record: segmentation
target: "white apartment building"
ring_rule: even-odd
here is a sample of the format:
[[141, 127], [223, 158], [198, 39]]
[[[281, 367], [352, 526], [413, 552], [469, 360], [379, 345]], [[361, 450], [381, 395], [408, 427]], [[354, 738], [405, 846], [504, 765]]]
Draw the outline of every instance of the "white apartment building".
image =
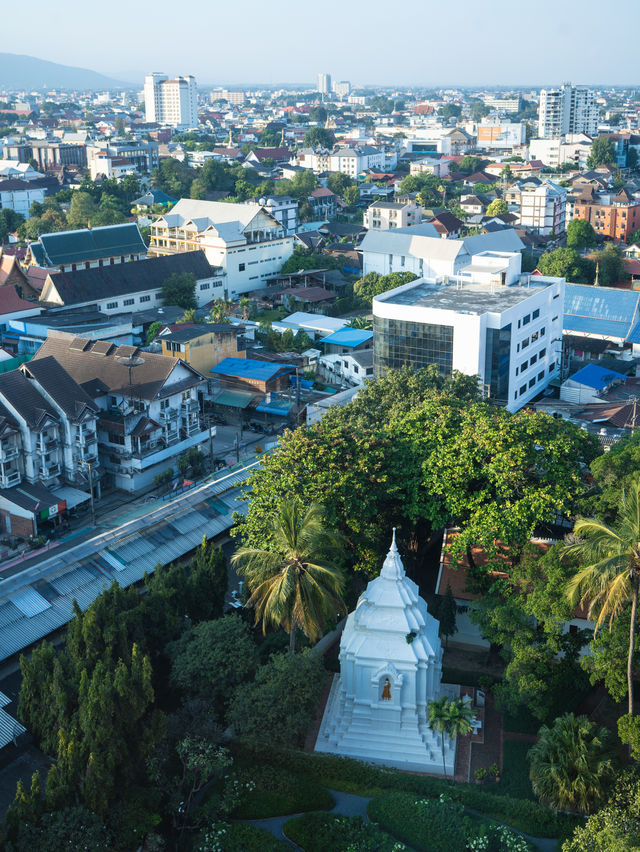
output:
[[407, 228], [390, 230], [369, 230], [360, 245], [363, 258], [363, 274], [374, 272], [383, 275], [393, 272], [411, 272], [420, 277], [434, 278], [455, 276], [461, 268], [469, 264], [473, 255], [486, 251], [519, 252], [525, 247], [515, 231], [511, 229], [459, 239], [442, 239], [435, 227], [430, 222]]
[[198, 127], [197, 88], [195, 77], [190, 75], [169, 80], [165, 74], [155, 72], [146, 76], [144, 86], [145, 114], [146, 122], [171, 126], [177, 129], [186, 129]]
[[[100, 465], [116, 486], [131, 493], [151, 484], [154, 476], [170, 467], [175, 468], [177, 457], [186, 450], [203, 445], [208, 441], [209, 431], [200, 420], [197, 390], [206, 380], [200, 373], [184, 361], [149, 352], [141, 352], [134, 346], [117, 346], [107, 341], [94, 341], [67, 333], [50, 330], [49, 335], [26, 368], [35, 374], [37, 380], [45, 365], [37, 362], [45, 361], [52, 368], [61, 366], [75, 384], [92, 388], [92, 401], [97, 415], [97, 441]], [[49, 427], [49, 440], [45, 440], [44, 451], [55, 441], [58, 453], [62, 452], [65, 437], [58, 432], [53, 436]], [[87, 434], [86, 440], [95, 443], [95, 435]], [[60, 398], [64, 405], [64, 395], [59, 391]], [[96, 432], [95, 426], [88, 433]]]
[[508, 113], [516, 113], [520, 110], [521, 100], [520, 95], [508, 96], [503, 96], [485, 95], [482, 100], [486, 106], [499, 112]]
[[477, 147], [491, 151], [500, 150], [510, 150], [515, 147], [522, 145], [526, 142], [526, 127], [524, 123], [520, 122], [501, 121], [494, 119], [485, 119], [477, 126]]
[[295, 198], [288, 196], [270, 196], [261, 198], [258, 202], [267, 212], [281, 223], [285, 236], [293, 236], [297, 229], [298, 225], [298, 218], [299, 202]]
[[46, 195], [48, 185], [46, 181], [34, 180], [29, 181], [15, 178], [4, 180], [0, 179], [0, 209], [10, 209], [29, 219], [29, 209], [34, 202], [43, 203]]
[[319, 73], [317, 76], [317, 91], [324, 95], [331, 93], [332, 89], [331, 75], [327, 73]]
[[592, 145], [592, 138], [584, 133], [568, 134], [562, 138], [552, 139], [532, 139], [529, 143], [529, 158], [542, 161], [546, 166], [553, 167], [569, 163], [579, 169], [585, 169]]
[[245, 95], [244, 91], [214, 90], [210, 95], [210, 102], [215, 103], [219, 101], [226, 101], [233, 106], [243, 105], [245, 101]]
[[[115, 171], [114, 166], [127, 167], [128, 172], [133, 171], [139, 174], [145, 174], [150, 172], [159, 165], [158, 143], [152, 140], [117, 140], [99, 140], [86, 145], [87, 157], [87, 163], [92, 175], [101, 173], [108, 177], [119, 176]], [[108, 173], [104, 168], [99, 168], [95, 161], [106, 157], [111, 160], [111, 164], [101, 163], [112, 169], [112, 174]]]
[[375, 297], [373, 301], [374, 333], [374, 375], [378, 376], [408, 364], [416, 368], [436, 364], [443, 375], [450, 375], [456, 370], [469, 375], [477, 375], [484, 393], [514, 412], [525, 405], [547, 387], [560, 372], [563, 311], [564, 279], [521, 274], [521, 255], [517, 253], [486, 251], [474, 256], [471, 262], [461, 269], [455, 280], [421, 279]]
[[414, 176], [424, 173], [432, 174], [437, 177], [444, 177], [448, 175], [450, 171], [450, 160], [426, 157], [419, 160], [411, 162], [409, 167], [410, 175]]
[[598, 109], [593, 91], [584, 86], [574, 86], [568, 82], [558, 89], [543, 89], [540, 93], [538, 132], [540, 138], [560, 138], [567, 134], [582, 133], [593, 135], [597, 132], [598, 120]]
[[303, 148], [296, 155], [295, 164], [305, 168], [311, 169], [317, 174], [327, 171], [340, 172], [354, 179], [362, 172], [368, 169], [380, 171], [391, 171], [397, 167], [397, 153], [393, 146], [378, 148], [367, 145], [338, 147], [333, 150]]
[[382, 230], [404, 228], [422, 223], [422, 208], [416, 203], [374, 202], [364, 213], [363, 223], [366, 228]]
[[544, 236], [564, 234], [566, 212], [567, 190], [551, 181], [545, 180], [532, 179], [523, 181], [518, 184], [520, 224]]
[[333, 85], [333, 90], [336, 96], [341, 99], [347, 98], [350, 94], [351, 86], [349, 81], [336, 81]]
[[278, 274], [283, 264], [293, 254], [293, 237], [286, 236], [282, 224], [261, 205], [249, 203], [243, 204], [182, 199], [170, 211], [151, 224], [150, 256], [161, 256], [202, 249], [210, 265], [221, 269], [224, 282], [224, 296], [233, 298], [264, 286], [267, 279]]

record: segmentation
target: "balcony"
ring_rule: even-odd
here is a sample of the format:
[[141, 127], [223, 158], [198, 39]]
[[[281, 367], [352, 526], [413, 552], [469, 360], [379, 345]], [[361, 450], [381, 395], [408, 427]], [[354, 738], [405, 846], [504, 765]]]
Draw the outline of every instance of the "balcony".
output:
[[44, 439], [38, 438], [36, 445], [36, 452], [40, 454], [45, 454], [57, 448], [58, 444], [57, 439], [49, 437]]
[[17, 445], [0, 443], [0, 462], [5, 462], [17, 458], [19, 454], [19, 450]]
[[3, 471], [0, 475], [0, 487], [5, 488], [9, 488], [20, 484], [21, 480], [21, 475], [19, 470], [11, 470]]
[[162, 421], [169, 421], [173, 420], [177, 417], [178, 413], [178, 409], [174, 408], [165, 408], [160, 411], [157, 416]]
[[80, 446], [86, 446], [89, 444], [93, 443], [97, 440], [97, 436], [95, 431], [86, 431], [80, 430], [76, 432], [75, 439], [75, 443]]
[[59, 475], [61, 469], [59, 463], [52, 463], [48, 465], [42, 465], [39, 471], [39, 475], [42, 479], [47, 480]]
[[181, 408], [182, 414], [186, 413], [199, 412], [199, 404], [197, 400], [190, 398], [190, 399], [182, 401]]

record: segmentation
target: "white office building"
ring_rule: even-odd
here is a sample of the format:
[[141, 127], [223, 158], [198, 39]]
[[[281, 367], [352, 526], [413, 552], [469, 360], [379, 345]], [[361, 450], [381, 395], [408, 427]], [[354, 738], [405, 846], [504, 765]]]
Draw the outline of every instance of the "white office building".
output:
[[336, 81], [333, 85], [333, 90], [336, 96], [341, 99], [347, 98], [350, 94], [351, 88], [349, 81]]
[[567, 190], [551, 181], [547, 180], [532, 179], [522, 181], [519, 186], [520, 224], [545, 236], [563, 234], [565, 229]]
[[156, 123], [182, 129], [198, 127], [197, 88], [195, 77], [190, 75], [169, 80], [165, 74], [155, 72], [145, 77], [144, 92], [146, 121], [150, 123]]
[[480, 385], [487, 397], [494, 399], [513, 412], [528, 403], [560, 374], [564, 279], [521, 274], [521, 253], [488, 251], [478, 254], [452, 278], [423, 278], [375, 297], [373, 301], [374, 333], [374, 376], [380, 376], [388, 370], [408, 365], [417, 368], [436, 364], [443, 375], [449, 376], [455, 371], [478, 376]]
[[598, 120], [598, 110], [593, 91], [584, 86], [574, 86], [568, 82], [558, 89], [543, 89], [540, 94], [538, 135], [542, 138], [560, 138], [567, 134], [582, 133], [593, 135], [597, 132]]

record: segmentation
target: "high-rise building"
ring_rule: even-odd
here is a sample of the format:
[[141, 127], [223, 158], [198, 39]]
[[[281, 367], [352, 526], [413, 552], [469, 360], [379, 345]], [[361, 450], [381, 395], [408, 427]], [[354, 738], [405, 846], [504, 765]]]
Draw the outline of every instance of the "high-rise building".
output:
[[174, 127], [178, 129], [197, 127], [198, 123], [197, 96], [197, 87], [195, 77], [190, 76], [168, 79], [165, 74], [154, 72], [145, 78], [144, 92], [146, 121]]
[[317, 91], [322, 94], [327, 94], [331, 93], [332, 86], [331, 79], [331, 75], [327, 73], [319, 73], [317, 80]]
[[540, 94], [538, 134], [540, 138], [560, 138], [568, 134], [579, 133], [586, 133], [593, 136], [597, 131], [598, 119], [598, 111], [593, 91], [583, 86], [575, 86], [566, 82], [560, 89], [543, 89]]
[[337, 97], [341, 99], [348, 97], [350, 93], [351, 89], [349, 81], [336, 81], [333, 85], [333, 90]]

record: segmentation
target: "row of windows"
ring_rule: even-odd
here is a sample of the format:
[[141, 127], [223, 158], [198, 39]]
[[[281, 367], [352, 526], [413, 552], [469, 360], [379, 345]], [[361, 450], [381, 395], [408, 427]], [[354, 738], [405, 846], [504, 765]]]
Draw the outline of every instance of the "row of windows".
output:
[[[545, 378], [545, 371], [543, 370], [533, 377], [526, 383], [521, 386], [518, 391], [514, 391], [514, 400], [523, 395], [529, 390], [535, 386], [535, 384], [541, 381]], [[548, 367], [548, 373], [549, 375], [556, 369], [556, 363], [554, 362]]]
[[[106, 309], [109, 310], [117, 309], [119, 306], [119, 301], [111, 302], [106, 304]], [[128, 298], [123, 300], [123, 306], [130, 306], [135, 304], [135, 298]], [[151, 300], [151, 295], [143, 295], [138, 298], [140, 303], [145, 303]], [[157, 300], [162, 298], [160, 293], [155, 293], [155, 299]]]
[[540, 330], [531, 334], [530, 337], [524, 338], [521, 342], [517, 344], [516, 350], [518, 352], [525, 349], [531, 344], [535, 343], [538, 339], [544, 337], [546, 333], [546, 328], [542, 327]]
[[540, 309], [536, 309], [530, 314], [526, 314], [522, 319], [518, 321], [518, 328], [519, 328], [528, 324], [533, 320], [539, 318], [540, 313]]

